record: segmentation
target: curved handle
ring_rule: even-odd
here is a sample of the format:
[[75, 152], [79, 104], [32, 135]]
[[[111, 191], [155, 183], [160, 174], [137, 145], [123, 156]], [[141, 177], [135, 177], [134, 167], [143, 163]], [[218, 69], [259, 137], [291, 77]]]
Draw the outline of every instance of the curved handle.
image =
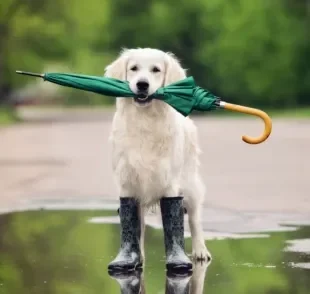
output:
[[264, 112], [258, 109], [243, 106], [224, 102], [221, 102], [220, 105], [223, 108], [229, 110], [243, 113], [257, 116], [261, 118], [264, 122], [265, 124], [265, 128], [263, 134], [260, 136], [255, 138], [247, 136], [242, 136], [242, 140], [247, 143], [250, 144], [258, 144], [264, 142], [269, 136], [271, 132], [272, 128], [272, 122], [270, 117]]

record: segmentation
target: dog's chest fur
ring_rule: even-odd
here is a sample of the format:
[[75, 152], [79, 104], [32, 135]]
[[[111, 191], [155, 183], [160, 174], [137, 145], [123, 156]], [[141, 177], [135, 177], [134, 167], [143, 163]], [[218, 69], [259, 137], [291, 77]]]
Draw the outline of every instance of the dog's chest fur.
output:
[[[138, 197], [142, 201], [148, 204], [157, 200], [162, 196], [171, 184], [180, 175], [181, 163], [183, 154], [182, 133], [182, 128], [176, 124], [175, 120], [161, 112], [148, 113], [147, 111], [139, 111], [133, 108], [128, 107], [125, 112], [115, 114], [111, 138], [113, 146], [113, 167], [117, 182], [121, 190], [135, 195], [126, 195]], [[178, 144], [175, 144], [177, 140]]]

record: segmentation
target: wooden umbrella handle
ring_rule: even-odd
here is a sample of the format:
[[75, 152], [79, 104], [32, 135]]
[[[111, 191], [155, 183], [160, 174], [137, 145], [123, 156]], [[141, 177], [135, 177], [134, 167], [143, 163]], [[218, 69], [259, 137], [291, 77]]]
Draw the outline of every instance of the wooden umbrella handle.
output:
[[265, 112], [258, 109], [243, 106], [224, 102], [220, 102], [220, 107], [229, 110], [243, 113], [257, 116], [261, 118], [264, 122], [265, 123], [265, 127], [264, 131], [262, 135], [256, 138], [247, 136], [246, 135], [242, 136], [242, 140], [247, 143], [250, 144], [258, 144], [264, 142], [269, 136], [271, 132], [272, 128], [272, 123], [271, 119]]

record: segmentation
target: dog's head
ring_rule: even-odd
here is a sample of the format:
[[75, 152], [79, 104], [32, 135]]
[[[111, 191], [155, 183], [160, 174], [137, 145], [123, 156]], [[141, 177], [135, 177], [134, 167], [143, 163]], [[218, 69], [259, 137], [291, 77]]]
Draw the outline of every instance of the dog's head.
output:
[[124, 49], [116, 60], [105, 68], [105, 76], [122, 80], [129, 82], [130, 89], [135, 93], [139, 95], [140, 98], [135, 98], [134, 101], [135, 105], [140, 106], [150, 106], [152, 103], [152, 99], [148, 97], [153, 94], [160, 87], [165, 86], [182, 79], [186, 78], [186, 72], [181, 66], [179, 62], [173, 54], [164, 52], [160, 50], [148, 48], [140, 48], [136, 49]]

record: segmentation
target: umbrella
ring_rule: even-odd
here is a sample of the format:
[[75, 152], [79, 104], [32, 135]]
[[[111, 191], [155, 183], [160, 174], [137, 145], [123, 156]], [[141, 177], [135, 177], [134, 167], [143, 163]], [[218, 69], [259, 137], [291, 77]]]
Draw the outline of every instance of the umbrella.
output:
[[[168, 104], [186, 117], [193, 111], [209, 111], [221, 108], [253, 115], [260, 117], [265, 122], [265, 128], [262, 135], [255, 138], [247, 136], [242, 136], [243, 141], [250, 144], [258, 144], [266, 140], [270, 135], [272, 127], [272, 123], [270, 117], [264, 112], [257, 109], [229, 103], [225, 102], [207, 90], [196, 85], [193, 77], [187, 77], [187, 78], [158, 89], [150, 98], [161, 100]], [[42, 78], [47, 81], [64, 86], [92, 92], [107, 96], [120, 97], [142, 97], [132, 92], [127, 81], [122, 81], [117, 79], [102, 77], [87, 75], [67, 73], [46, 73], [42, 74], [20, 71], [16, 71], [16, 73], [28, 75]]]

